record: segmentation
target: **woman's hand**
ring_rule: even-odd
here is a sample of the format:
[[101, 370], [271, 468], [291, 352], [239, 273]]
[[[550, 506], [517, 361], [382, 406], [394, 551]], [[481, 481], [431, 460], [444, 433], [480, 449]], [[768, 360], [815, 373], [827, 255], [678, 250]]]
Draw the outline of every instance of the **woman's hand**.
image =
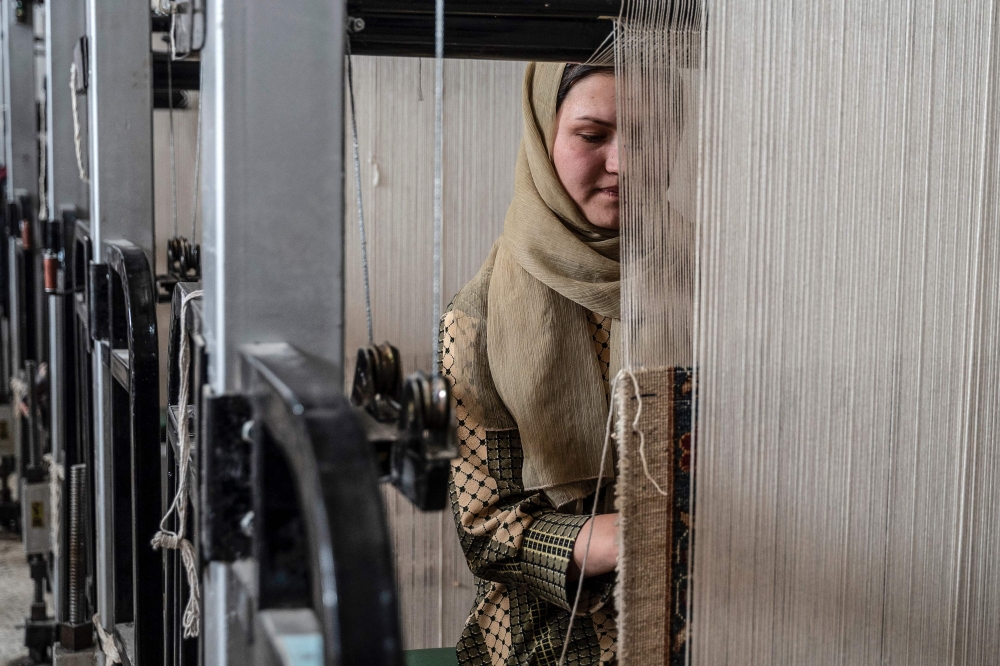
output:
[[[575, 542], [569, 574], [570, 581], [577, 579], [583, 566], [584, 555], [589, 541], [590, 549], [587, 557], [585, 577], [595, 576], [613, 571], [616, 567], [618, 555], [618, 527], [616, 523], [618, 517], [618, 513], [597, 515], [585, 523]], [[591, 538], [591, 530], [593, 526], [593, 534]]]

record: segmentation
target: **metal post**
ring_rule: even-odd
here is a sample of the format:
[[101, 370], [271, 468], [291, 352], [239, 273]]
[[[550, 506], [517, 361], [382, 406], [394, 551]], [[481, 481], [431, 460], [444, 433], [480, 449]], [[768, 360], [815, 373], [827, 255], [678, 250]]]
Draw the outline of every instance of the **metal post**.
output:
[[[76, 159], [73, 97], [77, 94], [70, 89], [70, 69], [74, 56], [74, 47], [78, 44], [84, 28], [84, 8], [81, 2], [54, 2], [45, 7], [45, 69], [46, 189], [44, 193], [49, 219], [60, 225], [62, 248], [51, 248], [54, 252], [45, 261], [54, 263], [59, 278], [53, 290], [47, 283], [49, 323], [50, 429], [52, 454], [56, 462], [67, 468], [74, 462], [66, 450], [71, 400], [66, 388], [72, 385], [70, 368], [67, 363], [66, 346], [67, 306], [72, 317], [72, 296], [65, 293], [67, 257], [72, 253], [72, 225], [63, 225], [61, 210], [68, 207], [72, 212], [68, 220], [75, 220], [75, 210], [87, 208], [88, 186], [80, 177]], [[67, 621], [69, 614], [66, 596], [66, 584], [68, 545], [66, 508], [64, 503], [59, 515], [52, 518], [61, 522], [60, 539], [62, 543], [54, 545], [53, 562], [53, 604], [57, 621]]]
[[[4, 108], [4, 118], [6, 127], [5, 144], [8, 201], [14, 202], [18, 193], [26, 194], [30, 197], [32, 209], [36, 208], [38, 203], [38, 157], [34, 36], [30, 15], [32, 3], [3, 2], [2, 27], [4, 39], [4, 95], [7, 102]], [[29, 12], [28, 18], [22, 17], [18, 12]]]
[[[149, 3], [130, 0], [87, 0], [87, 31], [89, 55], [88, 100], [91, 235], [95, 257], [103, 257], [103, 241], [125, 238], [144, 249], [152, 266], [153, 240], [152, 156], [152, 107]], [[98, 352], [93, 358], [94, 402], [94, 444], [95, 529], [98, 579], [96, 587], [98, 612], [106, 629], [114, 629], [114, 594], [108, 565], [112, 560], [113, 504], [109, 496], [111, 451], [104, 419], [104, 405], [110, 401], [111, 380]]]
[[[239, 347], [245, 343], [285, 341], [332, 362], [343, 373], [343, 98], [344, 5], [340, 2], [245, 0], [211, 0], [208, 5], [206, 46], [202, 52], [203, 154], [203, 238], [204, 330], [209, 357], [209, 384], [216, 396], [239, 389], [236, 362]], [[230, 651], [237, 628], [241, 564], [209, 563], [204, 580], [205, 627], [204, 654], [214, 664], [238, 663], [239, 656]]]
[[235, 357], [241, 343], [285, 341], [342, 367], [343, 271], [343, 157], [342, 90], [344, 6], [340, 3], [319, 3], [307, 0], [276, 3], [265, 0], [213, 0], [208, 9], [209, 32], [203, 56], [204, 150], [204, 236], [205, 328], [210, 359], [209, 382], [218, 393], [236, 388]]
[[[3, 2], [0, 8], [0, 27], [3, 42], [4, 150], [7, 173], [6, 191], [8, 202], [13, 203], [23, 199], [27, 202], [26, 210], [22, 210], [22, 217], [31, 218], [37, 207], [38, 171], [38, 155], [34, 35], [31, 19], [32, 3]], [[32, 342], [23, 335], [28, 327], [22, 327], [22, 320], [31, 311], [26, 301], [32, 297], [31, 291], [24, 289], [17, 277], [18, 271], [17, 252], [14, 240], [8, 246], [8, 283], [10, 311], [9, 327], [10, 337], [10, 377], [22, 374], [24, 361], [33, 356], [28, 353]], [[15, 450], [18, 456], [18, 471], [23, 472], [25, 461], [21, 459], [25, 439], [30, 435], [21, 427], [21, 422], [15, 413], [12, 417]], [[20, 220], [9, 220], [12, 235], [17, 235]], [[31, 253], [24, 253], [25, 262], [31, 261]], [[19, 299], [22, 292], [25, 300]]]
[[[53, 220], [62, 207], [87, 208], [88, 186], [80, 177], [76, 161], [73, 114], [70, 86], [70, 67], [73, 62], [74, 50], [84, 30], [84, 5], [78, 1], [48, 3], [46, 7], [45, 47], [47, 155], [47, 208]], [[85, 136], [86, 109], [81, 98], [79, 106], [81, 129]]]

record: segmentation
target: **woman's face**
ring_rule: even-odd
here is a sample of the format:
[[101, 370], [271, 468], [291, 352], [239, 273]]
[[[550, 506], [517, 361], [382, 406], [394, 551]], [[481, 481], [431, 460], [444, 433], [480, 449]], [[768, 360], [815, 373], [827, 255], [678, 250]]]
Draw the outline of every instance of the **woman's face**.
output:
[[563, 186], [591, 224], [606, 229], [619, 229], [619, 189], [618, 154], [614, 76], [610, 74], [593, 74], [575, 84], [570, 90], [559, 110], [556, 119], [556, 133], [552, 156], [556, 172]]

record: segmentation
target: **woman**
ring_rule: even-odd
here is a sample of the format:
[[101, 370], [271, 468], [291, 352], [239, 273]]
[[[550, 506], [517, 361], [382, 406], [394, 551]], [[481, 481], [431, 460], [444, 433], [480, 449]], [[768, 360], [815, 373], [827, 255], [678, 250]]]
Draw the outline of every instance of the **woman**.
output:
[[[599, 495], [598, 516], [588, 525], [596, 489], [608, 403], [608, 372], [617, 368], [619, 303], [618, 170], [614, 75], [610, 69], [576, 65], [530, 64], [525, 73], [523, 96], [524, 129], [515, 175], [515, 196], [506, 216], [504, 232], [478, 274], [457, 296], [442, 322], [442, 369], [453, 381], [461, 454], [453, 472], [452, 501], [461, 542], [477, 582], [477, 599], [457, 649], [460, 664], [557, 664], [562, 648], [588, 542], [584, 589], [566, 655], [567, 665], [615, 662], [617, 626], [610, 598], [617, 555], [613, 488], [606, 484]], [[614, 473], [610, 459], [605, 465], [605, 477]]]

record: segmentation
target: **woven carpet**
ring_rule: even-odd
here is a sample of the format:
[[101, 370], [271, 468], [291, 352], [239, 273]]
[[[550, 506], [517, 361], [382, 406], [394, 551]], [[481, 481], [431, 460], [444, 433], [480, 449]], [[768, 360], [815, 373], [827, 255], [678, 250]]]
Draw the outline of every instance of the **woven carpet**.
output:
[[[639, 387], [638, 401], [631, 377], [623, 377], [616, 391], [618, 462], [618, 510], [620, 514], [620, 553], [616, 597], [619, 637], [619, 662], [620, 666], [684, 665], [687, 647], [687, 584], [690, 531], [691, 429], [694, 386], [692, 374], [688, 369], [666, 368], [633, 372]], [[645, 453], [648, 475], [643, 466], [641, 447]], [[640, 417], [633, 427], [637, 411]]]

